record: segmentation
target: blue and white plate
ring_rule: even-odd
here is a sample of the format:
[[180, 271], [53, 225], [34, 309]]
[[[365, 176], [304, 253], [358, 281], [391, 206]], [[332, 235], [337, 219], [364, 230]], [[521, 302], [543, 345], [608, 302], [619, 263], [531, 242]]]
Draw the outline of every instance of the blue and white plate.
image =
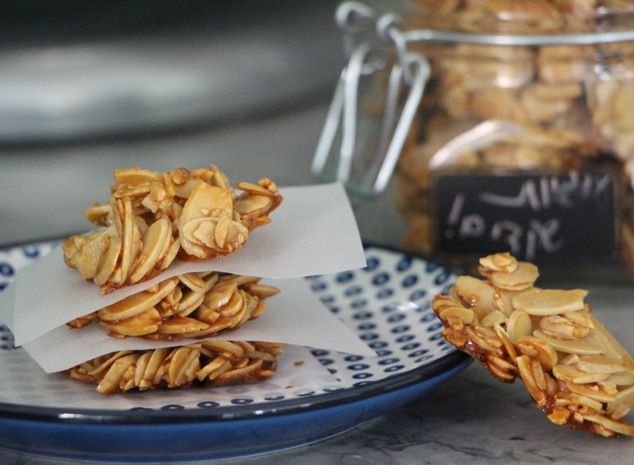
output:
[[[314, 349], [308, 353], [338, 379], [338, 384], [327, 383], [315, 389], [288, 389], [272, 395], [257, 385], [232, 388], [192, 389], [179, 392], [179, 403], [174, 403], [169, 391], [126, 393], [126, 408], [108, 406], [109, 398], [59, 375], [45, 375], [22, 349], [13, 347], [11, 333], [0, 324], [0, 447], [26, 453], [86, 460], [153, 462], [227, 458], [265, 453], [303, 445], [339, 434], [377, 416], [388, 413], [425, 394], [466, 367], [471, 359], [448, 344], [441, 335], [442, 326], [431, 309], [431, 299], [435, 294], [445, 292], [455, 279], [456, 273], [445, 265], [380, 248], [367, 247], [367, 268], [337, 274], [307, 278], [320, 300], [377, 353], [377, 357], [363, 357]], [[0, 291], [12, 280], [16, 269], [49, 252], [54, 244], [44, 243], [0, 251]], [[148, 407], [148, 398], [156, 402]]]

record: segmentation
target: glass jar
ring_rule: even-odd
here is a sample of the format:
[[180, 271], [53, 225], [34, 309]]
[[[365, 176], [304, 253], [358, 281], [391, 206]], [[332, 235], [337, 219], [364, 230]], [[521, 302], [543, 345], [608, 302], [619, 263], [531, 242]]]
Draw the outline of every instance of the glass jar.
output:
[[[407, 224], [403, 247], [409, 251], [437, 256], [464, 267], [483, 254], [507, 250], [519, 258], [537, 262], [541, 268], [560, 270], [562, 264], [572, 273], [587, 265], [595, 273], [603, 264], [602, 273], [627, 265], [634, 271], [634, 209], [632, 189], [634, 171], [634, 41], [604, 41], [599, 34], [631, 29], [634, 24], [634, 2], [585, 1], [581, 0], [471, 1], [422, 0], [412, 4], [404, 29], [415, 39], [416, 31], [437, 30], [460, 34], [463, 39], [444, 42], [411, 40], [411, 47], [430, 59], [432, 74], [393, 179], [396, 208]], [[495, 44], [495, 37], [525, 37], [524, 44]], [[549, 35], [570, 37], [571, 41], [533, 41]], [[581, 43], [572, 39], [583, 36]]]

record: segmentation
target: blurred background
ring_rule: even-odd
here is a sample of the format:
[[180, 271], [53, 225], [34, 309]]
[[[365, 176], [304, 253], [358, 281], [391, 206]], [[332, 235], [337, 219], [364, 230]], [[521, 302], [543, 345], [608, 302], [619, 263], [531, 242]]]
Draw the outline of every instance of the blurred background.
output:
[[[136, 166], [163, 172], [181, 166], [192, 168], [217, 164], [233, 182], [270, 177], [282, 186], [311, 183], [310, 165], [341, 68], [346, 62], [341, 31], [337, 28], [334, 17], [338, 1], [332, 0], [192, 1], [97, 1], [91, 2], [34, 0], [26, 2], [0, 1], [0, 246], [64, 236], [93, 229], [82, 214], [85, 208], [108, 199], [113, 169]], [[387, 231], [373, 231], [374, 219], [361, 211], [359, 216], [365, 239], [382, 240]], [[391, 11], [393, 2], [364, 2], [382, 11]]]
[[[340, 73], [347, 61], [344, 36], [334, 19], [340, 0], [177, 1], [101, 0], [90, 2], [42, 0], [0, 2], [0, 247], [49, 239], [60, 239], [93, 229], [82, 211], [109, 198], [113, 170], [137, 166], [156, 171], [217, 165], [233, 183], [269, 177], [281, 186], [312, 184], [311, 164]], [[543, 270], [552, 263], [553, 275], [576, 279], [576, 272], [613, 283], [626, 276], [628, 284], [634, 273], [623, 273], [625, 264], [634, 272], [634, 120], [629, 111], [634, 103], [634, 41], [584, 47], [494, 47], [466, 42], [453, 44], [411, 44], [411, 49], [429, 57], [433, 72], [391, 185], [378, 199], [355, 202], [355, 213], [363, 241], [451, 261], [466, 269], [481, 253], [479, 249], [454, 254], [442, 248], [439, 220], [448, 217], [430, 180], [452, 170], [522, 179], [525, 173], [567, 178], [568, 173], [588, 172], [600, 180], [608, 173], [614, 193], [603, 232], [590, 241], [606, 244], [607, 252], [598, 260], [588, 259], [587, 230], [584, 203], [563, 217], [585, 244], [566, 257], [564, 253], [544, 253], [535, 260]], [[614, 6], [615, 11], [590, 11], [550, 0], [527, 2], [466, 2], [434, 0], [364, 0], [379, 15], [391, 12], [404, 16], [404, 31], [426, 28], [475, 33], [538, 33], [616, 31], [634, 24], [634, 1]], [[455, 137], [491, 120], [504, 121], [517, 129], [517, 136], [499, 137], [479, 148], [469, 144], [453, 150], [450, 164], [432, 169], [430, 160]], [[376, 123], [383, 112], [372, 92], [366, 92], [358, 113]], [[476, 242], [504, 251], [510, 246], [505, 237], [488, 242], [478, 237]], [[382, 91], [386, 86], [385, 74], [367, 79], [369, 89]], [[359, 146], [356, 158], [363, 163], [375, 147]], [[473, 197], [490, 182], [477, 177]], [[540, 221], [562, 213], [545, 209]], [[508, 220], [506, 211], [488, 223]], [[525, 224], [534, 212], [521, 212]]]

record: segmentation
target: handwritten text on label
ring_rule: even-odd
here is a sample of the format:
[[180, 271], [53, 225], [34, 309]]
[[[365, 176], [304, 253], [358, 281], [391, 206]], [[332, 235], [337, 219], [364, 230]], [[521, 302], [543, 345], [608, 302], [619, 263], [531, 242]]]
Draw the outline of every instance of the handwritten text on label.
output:
[[[446, 251], [471, 252], [476, 253], [506, 250], [523, 259], [533, 260], [540, 254], [579, 253], [579, 245], [587, 244], [587, 230], [596, 228], [594, 222], [601, 222], [601, 242], [613, 242], [614, 195], [612, 177], [604, 174], [573, 172], [563, 176], [448, 176], [445, 183], [439, 182], [437, 188], [441, 249]], [[601, 248], [600, 254], [610, 248]]]

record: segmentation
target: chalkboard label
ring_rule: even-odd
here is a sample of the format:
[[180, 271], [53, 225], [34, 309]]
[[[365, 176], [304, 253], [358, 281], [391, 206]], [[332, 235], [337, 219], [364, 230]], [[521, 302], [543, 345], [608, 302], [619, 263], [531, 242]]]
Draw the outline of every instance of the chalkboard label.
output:
[[614, 256], [616, 236], [616, 200], [617, 188], [612, 175], [592, 172], [575, 171], [562, 175], [489, 175], [447, 174], [435, 178], [435, 201], [438, 232], [438, 246], [441, 251], [452, 254], [478, 254], [483, 255], [506, 251], [523, 260], [536, 261], [546, 258], [569, 258], [580, 257], [603, 260]]

